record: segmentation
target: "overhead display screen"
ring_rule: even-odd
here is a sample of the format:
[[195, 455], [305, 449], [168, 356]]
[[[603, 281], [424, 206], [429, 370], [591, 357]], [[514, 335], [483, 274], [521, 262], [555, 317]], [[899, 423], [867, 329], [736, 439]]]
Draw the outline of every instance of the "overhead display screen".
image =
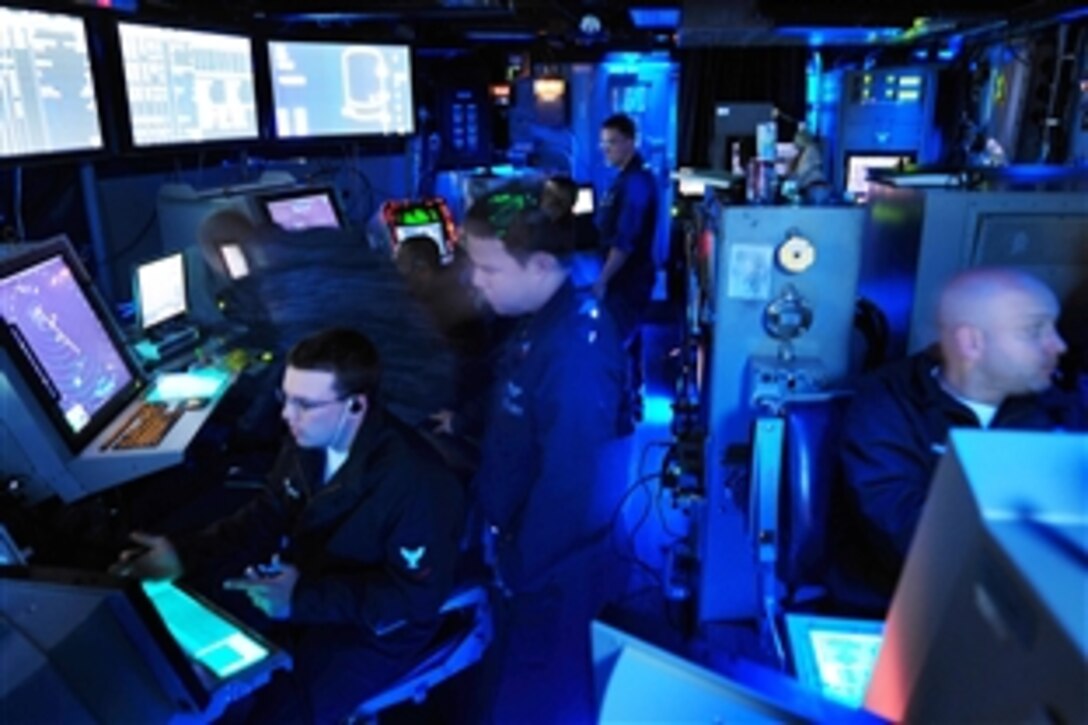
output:
[[119, 22], [124, 77], [134, 146], [141, 147], [232, 140], [254, 140], [259, 137], [250, 40], [246, 37], [207, 32]]
[[404, 135], [414, 133], [414, 113], [410, 51], [407, 46], [291, 41], [276, 41], [268, 43], [277, 138], [303, 138], [327, 136]]
[[87, 39], [83, 20], [76, 16], [0, 7], [0, 158], [95, 150], [102, 148], [102, 138], [89, 58]]

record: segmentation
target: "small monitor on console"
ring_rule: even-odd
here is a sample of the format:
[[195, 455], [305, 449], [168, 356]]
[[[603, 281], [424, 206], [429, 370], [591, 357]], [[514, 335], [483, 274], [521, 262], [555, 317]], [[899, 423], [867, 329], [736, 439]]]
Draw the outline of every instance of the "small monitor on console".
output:
[[237, 280], [247, 278], [250, 272], [248, 261], [240, 245], [236, 244], [225, 244], [219, 247], [219, 249], [223, 264], [228, 274], [232, 280]]
[[134, 272], [133, 295], [139, 327], [145, 334], [154, 335], [156, 331], [176, 326], [185, 320], [188, 310], [187, 286], [184, 255], [178, 252], [138, 265]]
[[590, 184], [583, 184], [578, 186], [578, 191], [572, 211], [575, 216], [592, 216], [595, 212], [595, 192], [594, 187]]
[[258, 201], [264, 214], [271, 223], [287, 231], [300, 231], [318, 228], [327, 228], [340, 229], [344, 228], [343, 219], [332, 188], [303, 188], [258, 197]]
[[846, 153], [846, 192], [852, 194], [857, 198], [863, 198], [867, 196], [869, 189], [869, 171], [875, 169], [898, 170], [904, 170], [914, 163], [915, 157], [913, 153], [905, 152], [866, 152], [862, 153]]
[[438, 248], [440, 258], [444, 264], [449, 263], [453, 258], [454, 247], [453, 220], [445, 201], [440, 198], [433, 198], [414, 201], [388, 201], [383, 204], [380, 213], [392, 236], [394, 253], [398, 244], [411, 237], [421, 236], [430, 238]]

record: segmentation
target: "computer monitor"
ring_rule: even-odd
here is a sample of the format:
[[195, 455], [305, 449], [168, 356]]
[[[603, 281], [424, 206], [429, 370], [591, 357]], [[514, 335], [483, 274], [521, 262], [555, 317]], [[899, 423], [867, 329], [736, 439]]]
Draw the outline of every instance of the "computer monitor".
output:
[[28, 386], [71, 451], [79, 451], [114, 419], [115, 415], [135, 397], [144, 383], [114, 324], [75, 253], [64, 237], [37, 244], [33, 250], [0, 262], [0, 344], [16, 364]]
[[0, 683], [0, 697], [5, 715], [17, 722], [140, 722], [209, 721], [221, 715], [228, 705], [267, 682], [274, 670], [290, 667], [290, 657], [275, 645], [191, 591], [167, 582], [141, 584], [92, 572], [31, 568], [0, 570], [4, 597], [0, 598], [0, 618], [5, 634], [5, 677]]
[[19, 157], [100, 150], [103, 144], [84, 21], [79, 16], [0, 6], [0, 156], [0, 160]]
[[133, 290], [138, 325], [146, 334], [169, 323], [178, 321], [185, 317], [188, 310], [184, 254], [178, 252], [139, 265], [135, 268]]
[[846, 183], [846, 192], [852, 194], [857, 198], [863, 198], [868, 194], [869, 186], [869, 170], [874, 169], [904, 169], [914, 163], [915, 154], [906, 152], [883, 152], [875, 153], [868, 152], [864, 153], [847, 153], [845, 173]]
[[370, 45], [350, 42], [270, 41], [268, 46], [276, 138], [282, 139], [334, 136], [407, 135], [415, 131], [410, 48], [404, 45]]
[[258, 202], [265, 215], [270, 222], [287, 231], [299, 231], [317, 228], [327, 228], [342, 229], [344, 225], [341, 213], [332, 188], [303, 188], [259, 196]]
[[[1088, 372], [1088, 233], [1088, 207], [1083, 190], [1055, 191], [1030, 190], [992, 191], [982, 194], [973, 189], [929, 189], [892, 196], [893, 207], [879, 221], [884, 222], [878, 234], [908, 233], [918, 249], [917, 263], [909, 268], [914, 295], [909, 301], [909, 352], [921, 349], [939, 338], [936, 312], [941, 289], [956, 274], [974, 267], [1012, 267], [1036, 276], [1055, 292], [1061, 306], [1059, 329], [1070, 348], [1061, 362]], [[914, 213], [923, 207], [924, 217]]]
[[862, 706], [883, 637], [883, 621], [787, 613], [785, 617], [793, 666], [798, 681], [807, 688], [846, 706], [856, 708]]
[[240, 245], [236, 244], [224, 244], [219, 247], [219, 252], [224, 266], [228, 274], [232, 280], [236, 280], [243, 279], [249, 276], [250, 271], [247, 259]]
[[579, 185], [577, 194], [572, 211], [575, 216], [593, 215], [595, 212], [595, 191], [592, 185], [585, 184]]
[[257, 140], [259, 136], [254, 86], [251, 40], [243, 36], [199, 30], [120, 22], [118, 26], [132, 142], [137, 148], [219, 141]]
[[732, 171], [734, 146], [737, 150], [738, 160], [742, 169], [746, 168], [747, 161], [756, 155], [756, 137], [758, 125], [774, 120], [774, 106], [768, 103], [729, 102], [716, 104], [714, 110], [713, 133], [709, 150], [709, 165], [711, 169], [728, 171]]
[[448, 208], [443, 199], [436, 198], [416, 201], [388, 201], [383, 204], [380, 213], [392, 236], [394, 253], [398, 244], [408, 238], [421, 236], [430, 238], [439, 249], [440, 258], [445, 264], [452, 260], [454, 247], [453, 222]]
[[678, 171], [671, 174], [671, 178], [677, 182], [677, 194], [681, 197], [687, 199], [702, 199], [705, 195], [707, 185], [704, 178], [695, 176], [693, 168], [688, 167], [681, 167]]
[[1088, 433], [959, 429], [950, 431], [947, 448], [934, 475], [887, 618], [885, 636], [866, 698], [866, 707], [893, 722], [1088, 722], [1088, 703], [1084, 686], [1088, 679], [1088, 469]]
[[784, 674], [739, 662], [726, 672], [716, 671], [682, 658], [601, 620], [595, 620], [590, 624], [591, 646], [600, 722], [807, 722], [872, 723], [876, 720], [861, 711], [853, 711], [805, 690]]

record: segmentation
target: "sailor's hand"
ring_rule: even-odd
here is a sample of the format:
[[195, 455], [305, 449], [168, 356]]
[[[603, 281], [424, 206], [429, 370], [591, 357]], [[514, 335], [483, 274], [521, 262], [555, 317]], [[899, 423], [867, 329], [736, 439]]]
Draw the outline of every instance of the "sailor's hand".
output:
[[174, 580], [182, 575], [183, 567], [176, 550], [167, 537], [153, 535], [137, 531], [130, 533], [130, 539], [137, 545], [123, 550], [115, 563], [108, 569], [112, 574], [146, 580]]
[[299, 578], [299, 571], [295, 566], [280, 562], [277, 554], [269, 565], [247, 566], [243, 577], [224, 580], [223, 585], [225, 589], [244, 592], [248, 597], [253, 605], [271, 619], [279, 620], [288, 619], [291, 613], [291, 600], [294, 588]]

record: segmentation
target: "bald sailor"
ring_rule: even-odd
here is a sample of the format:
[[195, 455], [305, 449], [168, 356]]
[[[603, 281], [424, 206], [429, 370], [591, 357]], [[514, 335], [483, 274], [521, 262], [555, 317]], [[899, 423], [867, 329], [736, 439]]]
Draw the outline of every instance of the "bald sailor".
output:
[[1000, 268], [975, 268], [954, 277], [942, 290], [938, 307], [939, 340], [930, 348], [886, 367], [862, 382], [848, 412], [842, 439], [841, 456], [847, 503], [856, 520], [843, 523], [852, 538], [845, 550], [861, 577], [887, 597], [893, 590], [926, 499], [930, 482], [952, 427], [1046, 430], [1083, 428], [1085, 415], [1072, 398], [1050, 384], [1066, 345], [1055, 326], [1060, 310], [1055, 294], [1041, 281], [1022, 271]]

